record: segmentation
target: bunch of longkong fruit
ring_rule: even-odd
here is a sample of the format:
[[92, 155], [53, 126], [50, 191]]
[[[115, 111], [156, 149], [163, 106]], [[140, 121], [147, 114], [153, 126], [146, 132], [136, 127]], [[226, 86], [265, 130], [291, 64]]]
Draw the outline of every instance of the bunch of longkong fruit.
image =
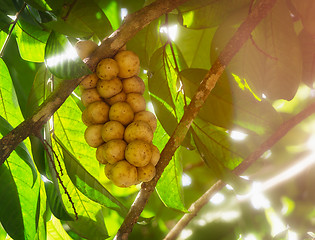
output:
[[[157, 121], [154, 114], [146, 110], [146, 104], [143, 94], [145, 90], [145, 85], [142, 79], [138, 76], [140, 67], [140, 62], [138, 56], [133, 52], [123, 48], [112, 58], [106, 58], [101, 60], [98, 64], [95, 73], [89, 75], [80, 83], [81, 95], [81, 100], [85, 108], [82, 114], [82, 121], [87, 126], [84, 136], [87, 143], [91, 147], [96, 148], [96, 158], [101, 164], [105, 164], [105, 174], [116, 186], [123, 187], [127, 187], [141, 183], [150, 181], [155, 175], [156, 171], [155, 167], [160, 157], [160, 153], [157, 147], [152, 144], [153, 134], [157, 125]], [[83, 59], [88, 56], [97, 48], [97, 44], [92, 41], [78, 41], [75, 46], [79, 56]]]

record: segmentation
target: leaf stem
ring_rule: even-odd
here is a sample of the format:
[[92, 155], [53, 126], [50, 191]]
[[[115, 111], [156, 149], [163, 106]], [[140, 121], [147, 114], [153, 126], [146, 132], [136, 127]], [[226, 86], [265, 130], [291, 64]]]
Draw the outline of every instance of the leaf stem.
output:
[[[42, 143], [46, 152], [47, 152], [49, 160], [59, 182], [68, 198], [68, 199], [71, 204], [74, 211], [75, 217], [77, 221], [78, 219], [78, 214], [75, 207], [74, 203], [67, 189], [62, 180], [58, 171], [57, 170], [55, 162], [52, 155], [50, 151], [50, 149], [52, 150], [56, 157], [56, 159], [61, 169], [60, 161], [58, 157], [54, 151], [53, 150], [52, 146], [44, 139], [39, 135], [38, 137]], [[48, 145], [49, 147], [49, 148], [47, 147]]]
[[0, 58], [2, 58], [4, 54], [4, 52], [9, 41], [15, 27], [19, 19], [21, 14], [25, 8], [26, 7], [26, 3], [24, 3], [22, 7], [19, 11], [19, 12], [16, 13], [15, 18], [13, 22], [11, 22], [12, 25], [9, 32], [1, 49], [0, 54]]

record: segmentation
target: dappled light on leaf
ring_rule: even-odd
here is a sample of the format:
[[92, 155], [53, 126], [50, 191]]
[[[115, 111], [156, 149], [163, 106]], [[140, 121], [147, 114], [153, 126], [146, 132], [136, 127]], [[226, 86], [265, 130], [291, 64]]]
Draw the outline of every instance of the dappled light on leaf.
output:
[[[250, 87], [256, 95], [261, 96], [262, 92], [270, 99], [282, 99], [291, 100], [294, 96], [301, 80], [302, 74], [302, 66], [301, 53], [297, 36], [294, 30], [293, 22], [288, 11], [284, 1], [278, 1], [271, 12], [257, 27], [252, 34], [252, 41], [250, 38], [233, 59], [227, 68], [229, 72], [237, 75], [241, 78], [245, 78]], [[245, 19], [248, 14], [248, 9], [244, 9], [230, 16], [224, 22], [218, 29], [212, 43], [212, 48], [217, 54], [212, 54], [213, 61], [225, 45], [237, 28], [241, 22]]]
[[84, 75], [90, 74], [91, 72], [78, 56], [76, 52], [65, 36], [54, 32], [52, 32], [49, 37], [47, 43], [45, 51], [45, 62], [47, 66], [51, 73], [58, 77], [62, 79], [67, 79], [78, 78]]

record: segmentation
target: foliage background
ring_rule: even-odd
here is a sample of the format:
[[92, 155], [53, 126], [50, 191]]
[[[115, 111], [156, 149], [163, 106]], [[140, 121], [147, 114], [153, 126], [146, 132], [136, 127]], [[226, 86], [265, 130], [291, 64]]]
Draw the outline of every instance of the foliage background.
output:
[[[136, 225], [129, 239], [162, 239], [190, 206], [220, 177], [234, 187], [235, 192], [225, 188], [221, 191], [221, 202], [213, 199], [182, 232], [181, 239], [255, 239], [311, 239], [314, 228], [314, 203], [312, 166], [315, 128], [312, 116], [294, 128], [246, 171], [245, 175], [255, 182], [255, 190], [265, 190], [244, 198], [236, 196], [244, 187], [238, 178], [229, 173], [235, 168], [285, 121], [313, 102], [314, 95], [313, 86], [314, 21], [310, 11], [315, 7], [312, 1], [278, 0], [271, 12], [257, 27], [248, 41], [233, 59], [202, 108], [183, 143], [164, 172], [142, 215], [145, 225]], [[0, 168], [1, 183], [0, 188], [0, 239], [103, 239], [115, 235], [126, 213], [136, 196], [140, 186], [123, 189], [113, 186], [103, 174], [103, 168], [95, 159], [95, 149], [89, 148], [83, 139], [85, 127], [81, 120], [82, 107], [79, 97], [80, 93], [77, 88], [41, 131], [46, 145], [33, 135], [20, 144]], [[79, 59], [67, 59], [61, 64], [49, 66], [49, 58], [56, 56], [63, 57], [69, 43], [74, 44], [77, 39], [91, 39], [98, 42], [116, 30], [122, 22], [121, 13], [133, 13], [151, 1], [69, 0], [14, 0], [10, 1], [2, 0], [0, 6], [0, 44], [1, 48], [0, 71], [0, 136], [5, 135], [35, 111], [63, 79], [74, 78], [90, 72]], [[146, 84], [145, 96], [149, 109], [155, 112], [158, 119], [158, 126], [153, 142], [161, 151], [183, 115], [185, 106], [189, 103], [199, 84], [224, 46], [255, 5], [255, 0], [189, 1], [170, 13], [152, 22], [127, 43], [127, 48], [137, 53], [141, 61], [141, 76]], [[289, 179], [283, 181], [273, 178], [291, 166], [297, 167], [299, 162], [303, 163], [304, 171], [298, 177], [288, 172]], [[245, 139], [234, 140], [236, 131], [244, 133]], [[16, 21], [11, 17], [21, 10]]]

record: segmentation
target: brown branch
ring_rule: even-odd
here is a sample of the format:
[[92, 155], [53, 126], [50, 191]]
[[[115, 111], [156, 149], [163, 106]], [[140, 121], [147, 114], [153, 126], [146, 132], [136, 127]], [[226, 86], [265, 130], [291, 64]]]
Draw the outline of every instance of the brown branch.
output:
[[189, 129], [193, 120], [197, 115], [200, 109], [221, 75], [223, 72], [226, 66], [249, 38], [252, 31], [257, 25], [268, 13], [276, 2], [276, 0], [263, 0], [258, 3], [238, 29], [221, 53], [209, 71], [204, 78], [186, 110], [180, 122], [162, 152], [160, 161], [157, 165], [157, 174], [150, 182], [141, 184], [141, 189], [136, 199], [128, 213], [116, 236], [119, 239], [127, 239], [133, 227], [144, 208], [160, 177], [164, 169], [168, 164], [177, 149], [180, 145]]
[[163, 240], [169, 240], [176, 239], [181, 232], [188, 224], [197, 214], [201, 209], [202, 207], [208, 203], [212, 196], [220, 190], [225, 186], [225, 183], [220, 180], [215, 183], [215, 184], [211, 186], [212, 187], [206, 191], [200, 198], [191, 205], [188, 210], [190, 212], [185, 214], [184, 215], [176, 224], [166, 236]]
[[[102, 44], [98, 48], [92, 55], [84, 60], [91, 70], [94, 70], [97, 64], [102, 58], [111, 57], [129, 40], [139, 31], [142, 29], [152, 21], [162, 15], [172, 10], [188, 0], [158, 0], [138, 11], [128, 16], [124, 24], [109, 37], [103, 40]], [[54, 113], [59, 108], [78, 85], [83, 78], [77, 79], [63, 81], [60, 85], [45, 101], [33, 115], [24, 121], [0, 140], [0, 167], [18, 145], [18, 144], [32, 134], [38, 131], [49, 119]]]
[[[268, 150], [271, 148], [283, 137], [293, 128], [299, 124], [303, 120], [315, 113], [315, 102], [309, 106], [293, 117], [285, 122], [264, 142], [242, 162], [233, 172], [239, 175], [245, 171], [249, 167], [257, 160]], [[197, 200], [190, 206], [188, 210], [189, 212], [182, 217], [171, 230], [164, 239], [169, 240], [176, 239], [181, 232], [188, 224], [197, 214], [201, 210], [204, 205], [208, 203], [211, 198], [215, 194], [223, 188], [226, 184], [220, 180], [219, 180], [206, 192]]]

